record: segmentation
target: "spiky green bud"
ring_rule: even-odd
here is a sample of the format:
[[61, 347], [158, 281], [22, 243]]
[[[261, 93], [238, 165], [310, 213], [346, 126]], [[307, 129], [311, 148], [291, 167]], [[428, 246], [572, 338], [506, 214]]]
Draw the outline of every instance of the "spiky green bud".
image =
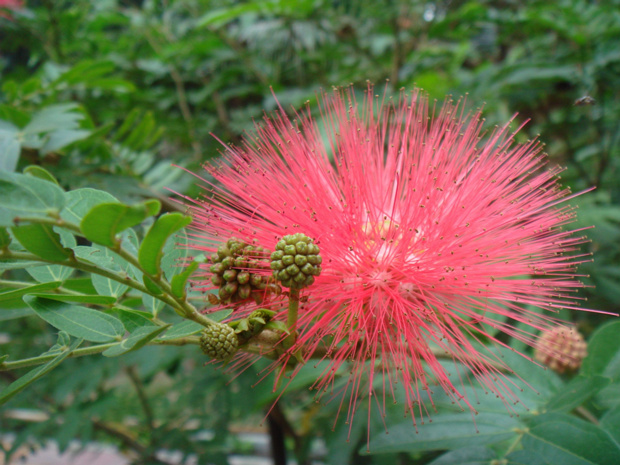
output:
[[281, 282], [283, 286], [291, 288], [292, 287], [300, 289], [309, 286], [314, 283], [315, 276], [318, 276], [321, 272], [321, 268], [322, 258], [319, 254], [319, 247], [307, 236], [301, 233], [285, 236], [276, 244], [276, 249], [271, 255], [271, 261], [270, 266], [273, 271], [273, 275], [275, 279]]
[[236, 353], [239, 343], [235, 330], [226, 324], [216, 323], [209, 326], [202, 331], [200, 340], [201, 342], [201, 348], [204, 353], [212, 358], [219, 360], [226, 360], [230, 358]]

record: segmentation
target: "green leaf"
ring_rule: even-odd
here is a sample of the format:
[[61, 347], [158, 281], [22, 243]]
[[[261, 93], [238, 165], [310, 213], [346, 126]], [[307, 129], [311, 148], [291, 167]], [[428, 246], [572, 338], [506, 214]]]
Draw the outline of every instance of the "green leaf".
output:
[[27, 273], [31, 275], [36, 280], [43, 283], [51, 281], [64, 281], [72, 275], [75, 269], [60, 265], [44, 265], [40, 266], [26, 268]]
[[537, 418], [522, 439], [522, 444], [524, 449], [538, 454], [551, 464], [575, 465], [615, 465], [620, 463], [620, 448], [604, 430], [597, 426], [579, 419], [573, 416], [562, 414], [547, 414]]
[[233, 310], [233, 309], [229, 308], [227, 309], [226, 309], [214, 312], [207, 314], [208, 318], [214, 321], [219, 322], [225, 319], [232, 314]]
[[69, 294], [57, 294], [34, 292], [28, 293], [37, 297], [71, 303], [97, 304], [98, 305], [113, 305], [117, 300], [114, 296], [90, 295], [83, 294], [79, 295]]
[[7, 247], [11, 244], [12, 240], [12, 239], [5, 227], [0, 227], [0, 248], [4, 248]]
[[187, 281], [193, 273], [199, 266], [199, 262], [193, 261], [183, 272], [173, 277], [171, 283], [171, 288], [172, 294], [179, 298], [184, 299], [186, 296], [186, 287]]
[[168, 328], [170, 325], [164, 326], [143, 326], [136, 329], [130, 334], [128, 338], [120, 342], [120, 344], [111, 347], [102, 353], [103, 356], [110, 357], [118, 356], [141, 348]]
[[82, 341], [80, 338], [72, 343], [72, 345], [61, 352], [53, 359], [47, 363], [32, 370], [12, 383], [10, 385], [0, 392], [0, 405], [4, 404], [18, 393], [43, 376], [50, 372], [66, 359], [71, 353], [73, 351], [78, 348]]
[[112, 203], [100, 204], [92, 208], [84, 217], [81, 222], [81, 229], [87, 239], [99, 244], [109, 247], [115, 247], [119, 244], [116, 235], [126, 229], [139, 224], [147, 218], [158, 213], [161, 206], [160, 202], [156, 200], [148, 200], [145, 202], [132, 206], [116, 203]]
[[12, 232], [15, 237], [22, 245], [28, 251], [46, 260], [57, 261], [64, 261], [73, 256], [73, 250], [64, 247], [61, 243], [59, 234], [54, 231], [53, 226], [46, 224], [34, 223], [12, 228]]
[[517, 451], [513, 452], [506, 456], [507, 464], [505, 465], [555, 465], [550, 463], [544, 459], [538, 454], [534, 452], [530, 451], [522, 450]]
[[606, 432], [615, 443], [618, 448], [620, 448], [620, 407], [609, 411], [601, 418], [600, 423], [601, 428]]
[[7, 321], [19, 318], [23, 318], [29, 316], [34, 315], [34, 312], [28, 307], [21, 308], [7, 308], [9, 309], [0, 308], [0, 321]]
[[[131, 265], [119, 256], [107, 248], [95, 245], [91, 247], [83, 246], [78, 246], [74, 248], [75, 254], [81, 259], [91, 262], [99, 267], [120, 275], [127, 274], [133, 271]], [[92, 274], [91, 278], [93, 285], [99, 294], [119, 298], [130, 288], [123, 283], [108, 278], [97, 274]], [[127, 232], [122, 235], [126, 237]]]
[[264, 327], [264, 329], [275, 330], [283, 332], [287, 334], [290, 334], [289, 329], [285, 322], [278, 320], [270, 320]]
[[85, 139], [91, 135], [92, 131], [84, 129], [59, 129], [50, 133], [40, 150], [41, 154], [45, 155], [48, 153], [57, 151], [77, 141]]
[[84, 119], [84, 114], [78, 111], [78, 104], [74, 103], [69, 103], [65, 104], [57, 104], [48, 106], [34, 114], [30, 122], [23, 129], [23, 134], [28, 135], [38, 134], [56, 130], [69, 129], [77, 129], [80, 121]]
[[183, 265], [185, 264], [188, 256], [188, 239], [186, 231], [183, 229], [176, 234], [168, 239], [164, 248], [164, 253], [161, 262], [161, 267], [167, 279], [171, 281], [174, 276], [181, 273], [184, 269]]
[[158, 276], [161, 272], [161, 261], [163, 254], [163, 249], [169, 237], [176, 232], [191, 223], [191, 218], [180, 213], [175, 212], [166, 214], [157, 219], [144, 238], [140, 247], [138, 257], [141, 265], [144, 271], [154, 276]]
[[[172, 280], [175, 275], [182, 271], [181, 267], [176, 265], [187, 258], [188, 248], [184, 246], [187, 244], [187, 236], [184, 229], [167, 240], [163, 250], [163, 256], [161, 260], [161, 267], [167, 279]], [[142, 298], [144, 306], [152, 311], [153, 315], [157, 315], [165, 305], [162, 301], [144, 293]], [[175, 242], [179, 242], [178, 246]]]
[[605, 387], [596, 395], [595, 399], [595, 403], [599, 408], [606, 409], [620, 407], [620, 380], [616, 380], [611, 384]]
[[482, 446], [508, 440], [516, 436], [515, 430], [523, 427], [520, 421], [505, 414], [481, 413], [474, 418], [468, 413], [434, 415], [432, 421], [418, 426], [417, 434], [410, 419], [389, 429], [389, 434], [375, 436], [370, 442], [369, 448], [372, 453], [403, 452], [410, 452], [431, 450], [454, 449], [471, 446]]
[[148, 275], [143, 275], [143, 282], [146, 288], [152, 293], [156, 295], [159, 295], [163, 293], [163, 292], [151, 278], [150, 279]]
[[50, 172], [43, 168], [39, 166], [35, 165], [30, 165], [23, 170], [24, 174], [37, 178], [59, 185], [57, 180]]
[[568, 412], [581, 405], [610, 383], [610, 379], [602, 376], [596, 375], [588, 377], [582, 375], [575, 378], [554, 396], [548, 402], [546, 409], [550, 411], [564, 411]]
[[183, 337], [189, 336], [197, 333], [206, 328], [201, 325], [193, 321], [186, 320], [173, 326], [164, 334], [158, 339], [162, 340], [166, 340], [177, 339]]
[[37, 314], [41, 318], [58, 329], [64, 331], [73, 336], [94, 342], [110, 342], [118, 339], [124, 334], [125, 330], [121, 322], [113, 316], [84, 307], [71, 305], [64, 302], [25, 295], [24, 300]]
[[15, 225], [14, 219], [21, 217], [47, 217], [49, 213], [58, 214], [65, 205], [64, 193], [61, 188], [54, 184], [34, 177], [17, 173], [11, 173], [4, 171], [0, 171], [0, 226], [10, 227]]
[[0, 121], [0, 171], [14, 172], [17, 166], [21, 152], [21, 145], [19, 129], [18, 127], [6, 121]]
[[10, 300], [34, 293], [58, 288], [63, 283], [59, 281], [53, 281], [34, 285], [10, 291], [0, 293], [0, 301], [5, 301]]
[[600, 375], [615, 379], [620, 379], [620, 321], [612, 321], [602, 326], [595, 331], [591, 337], [588, 344], [588, 355], [584, 360], [582, 365], [581, 372], [586, 375]]
[[82, 188], [80, 189], [72, 190], [65, 193], [66, 204], [64, 209], [61, 212], [61, 217], [67, 221], [79, 224], [85, 215], [95, 206], [104, 203], [113, 203], [118, 201], [114, 196], [104, 191], [88, 188]]
[[428, 463], [428, 465], [487, 465], [497, 458], [497, 454], [492, 450], [483, 446], [474, 446], [470, 447], [466, 447], [449, 452]]
[[116, 308], [115, 310], [120, 320], [123, 324], [127, 331], [131, 333], [140, 327], [145, 326], [154, 326], [152, 319], [152, 315], [146, 312], [136, 311], [131, 311], [126, 309], [122, 309]]

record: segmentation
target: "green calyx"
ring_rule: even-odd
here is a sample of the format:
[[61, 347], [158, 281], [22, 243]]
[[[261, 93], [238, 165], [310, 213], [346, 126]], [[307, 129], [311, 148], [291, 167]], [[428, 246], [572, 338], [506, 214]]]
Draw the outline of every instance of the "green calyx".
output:
[[273, 311], [265, 309], [259, 309], [254, 311], [246, 318], [234, 321], [229, 323], [230, 327], [233, 328], [239, 339], [240, 344], [244, 344], [252, 337], [260, 333], [271, 320], [276, 313]]
[[319, 254], [319, 247], [307, 236], [298, 232], [297, 234], [285, 236], [276, 244], [276, 251], [271, 254], [271, 262], [270, 266], [273, 271], [273, 275], [276, 280], [280, 281], [282, 285], [286, 287], [300, 289], [309, 286], [314, 283], [315, 277], [321, 273], [321, 268], [322, 258]]
[[214, 274], [211, 278], [212, 284], [218, 288], [219, 301], [223, 304], [236, 303], [253, 297], [257, 303], [261, 303], [266, 293], [272, 291], [277, 293], [279, 289], [273, 284], [269, 284], [269, 277], [256, 272], [267, 268], [266, 260], [269, 256], [270, 251], [262, 247], [248, 244], [236, 238], [232, 238], [218, 248], [217, 252], [211, 255], [210, 260], [212, 264], [209, 271]]
[[220, 323], [216, 323], [209, 326], [202, 331], [200, 339], [202, 352], [214, 359], [224, 361], [230, 359], [237, 351], [239, 343], [235, 330], [228, 325]]

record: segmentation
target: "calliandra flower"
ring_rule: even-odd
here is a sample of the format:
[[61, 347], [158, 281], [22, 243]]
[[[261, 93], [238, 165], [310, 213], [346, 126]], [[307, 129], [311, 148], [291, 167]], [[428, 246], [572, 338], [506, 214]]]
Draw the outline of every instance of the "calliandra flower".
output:
[[[583, 286], [576, 278], [576, 266], [587, 258], [577, 252], [585, 238], [563, 228], [574, 220], [573, 208], [562, 203], [573, 196], [558, 183], [560, 167], [549, 167], [540, 143], [533, 140], [517, 145], [508, 123], [485, 134], [480, 112], [466, 116], [461, 102], [446, 101], [440, 110], [417, 90], [394, 99], [374, 95], [371, 87], [360, 104], [351, 90], [334, 89], [332, 95], [322, 95], [321, 123], [311, 116], [310, 106], [290, 119], [281, 108], [256, 127], [256, 134], [246, 136], [240, 147], [226, 147], [222, 158], [206, 165], [208, 172], [206, 198], [193, 202], [195, 247], [211, 253], [233, 236], [273, 251], [284, 236], [300, 232], [314, 240], [322, 252], [322, 272], [313, 285], [303, 290], [297, 330], [299, 336], [293, 346], [272, 367], [279, 378], [285, 375], [285, 362], [293, 357], [324, 359], [326, 367], [312, 386], [318, 394], [340, 398], [340, 408], [350, 422], [363, 401], [384, 411], [386, 403], [394, 398], [397, 383], [414, 424], [427, 419], [433, 406], [424, 404], [436, 383], [458, 404], [474, 409], [465, 396], [464, 384], [472, 377], [510, 406], [518, 400], [511, 383], [502, 373], [509, 370], [489, 346], [504, 346], [496, 331], [534, 346], [538, 331], [552, 331], [560, 322], [538, 309], [555, 312], [562, 308], [581, 309], [575, 290]], [[343, 366], [349, 381], [341, 389], [334, 386]], [[458, 362], [450, 375], [440, 358]], [[281, 320], [286, 312], [285, 301], [279, 300]]]

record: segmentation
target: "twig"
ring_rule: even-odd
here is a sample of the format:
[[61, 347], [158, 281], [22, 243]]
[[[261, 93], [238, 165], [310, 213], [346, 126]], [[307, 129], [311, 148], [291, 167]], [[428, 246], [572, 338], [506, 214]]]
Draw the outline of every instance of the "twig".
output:
[[[175, 85], [178, 101], [179, 108], [188, 128], [188, 133], [190, 137], [195, 160], [200, 160], [203, 150], [200, 142], [197, 136], [195, 128], [195, 122], [188, 102], [183, 79], [177, 68], [172, 63], [168, 63], [170, 75]], [[152, 35], [147, 31], [145, 34], [146, 39], [156, 53], [161, 56], [162, 52], [161, 48]]]
[[133, 385], [137, 393], [142, 408], [145, 414], [147, 425], [151, 433], [155, 430], [155, 426], [153, 413], [149, 403], [141, 380], [134, 365], [126, 366], [125, 370]]

